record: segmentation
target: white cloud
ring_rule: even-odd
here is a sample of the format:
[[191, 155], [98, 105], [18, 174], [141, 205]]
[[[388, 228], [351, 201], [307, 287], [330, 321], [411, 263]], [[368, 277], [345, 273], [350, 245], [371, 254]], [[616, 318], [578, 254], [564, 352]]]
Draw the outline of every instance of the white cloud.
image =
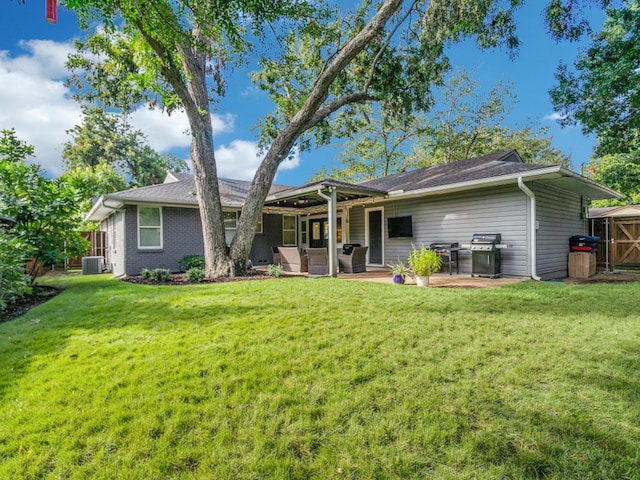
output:
[[[234, 140], [228, 145], [222, 145], [215, 151], [216, 161], [219, 176], [225, 178], [230, 178], [244, 180], [252, 180], [255, 173], [264, 156], [258, 146], [257, 143], [243, 140]], [[299, 151], [296, 148], [291, 158], [285, 160], [279, 167], [280, 170], [289, 170], [297, 167], [300, 163]]]
[[544, 117], [543, 116], [544, 120], [553, 121], [558, 121], [563, 119], [567, 116], [557, 112], [553, 112], [553, 113]]
[[0, 123], [0, 128], [5, 129], [15, 128], [18, 138], [35, 147], [36, 160], [50, 174], [57, 175], [62, 171], [61, 152], [67, 137], [66, 131], [78, 123], [80, 116], [80, 107], [70, 98], [68, 89], [64, 85], [66, 55], [74, 49], [71, 43], [58, 43], [50, 41], [34, 40], [19, 44], [27, 53], [12, 59], [6, 51], [0, 52]]
[[[182, 111], [173, 112], [170, 116], [167, 114], [157, 109], [152, 109], [142, 108], [132, 113], [131, 118], [131, 122], [134, 127], [141, 130], [146, 136], [149, 144], [153, 149], [161, 153], [166, 152], [173, 148], [183, 147], [187, 148], [190, 146], [191, 138], [189, 132], [190, 128], [186, 113]], [[211, 116], [214, 138], [217, 134], [233, 132], [234, 127], [235, 115], [227, 114], [223, 115], [213, 114]]]

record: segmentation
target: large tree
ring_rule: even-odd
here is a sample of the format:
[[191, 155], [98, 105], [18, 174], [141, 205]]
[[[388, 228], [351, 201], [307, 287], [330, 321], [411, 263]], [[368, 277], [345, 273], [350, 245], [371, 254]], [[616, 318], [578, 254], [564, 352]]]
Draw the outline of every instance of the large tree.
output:
[[[375, 4], [367, 0], [354, 11], [343, 11], [342, 1], [330, 6], [317, 1], [265, 0], [238, 0], [231, 2], [201, 2], [157, 0], [66, 0], [84, 19], [97, 18], [104, 20], [106, 28], [79, 46], [86, 58], [75, 57], [72, 66], [82, 69], [96, 99], [126, 108], [145, 102], [160, 104], [167, 109], [184, 108], [190, 123], [192, 137], [191, 158], [204, 237], [206, 274], [212, 276], [233, 274], [244, 271], [254, 234], [255, 224], [280, 163], [288, 156], [297, 141], [303, 149], [313, 141], [326, 144], [335, 132], [335, 113], [349, 114], [361, 104], [382, 100], [398, 115], [410, 115], [412, 110], [427, 108], [431, 99], [430, 88], [449, 67], [444, 48], [449, 43], [474, 35], [480, 47], [506, 46], [513, 49], [518, 46], [512, 13], [522, 0], [387, 0]], [[263, 52], [259, 63], [262, 69], [253, 79], [274, 98], [277, 110], [260, 124], [266, 154], [255, 174], [227, 257], [210, 116], [210, 101], [224, 90], [225, 66], [249, 51]]]
[[579, 55], [574, 64], [574, 71], [564, 64], [559, 66], [557, 73], [558, 84], [550, 92], [552, 102], [561, 115], [560, 123], [564, 126], [580, 124], [585, 133], [595, 133], [598, 141], [596, 155], [612, 155], [631, 152], [640, 149], [640, 0], [628, 0], [619, 8], [611, 8], [607, 10], [607, 18], [601, 31], [592, 35], [592, 44], [586, 51]]

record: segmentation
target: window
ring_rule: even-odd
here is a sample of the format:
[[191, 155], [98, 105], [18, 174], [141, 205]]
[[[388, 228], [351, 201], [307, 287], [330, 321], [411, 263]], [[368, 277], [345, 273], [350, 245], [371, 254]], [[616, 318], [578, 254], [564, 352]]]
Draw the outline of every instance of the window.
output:
[[231, 212], [223, 212], [224, 225], [225, 231], [225, 240], [227, 245], [230, 245], [236, 232], [237, 226], [238, 212], [235, 211]]
[[138, 248], [145, 249], [162, 248], [162, 212], [160, 207], [138, 207]]
[[297, 226], [296, 216], [283, 215], [283, 246], [296, 246], [297, 231], [296, 224]]
[[260, 234], [264, 233], [263, 232], [263, 214], [261, 213], [258, 218], [258, 220], [256, 226], [255, 233]]

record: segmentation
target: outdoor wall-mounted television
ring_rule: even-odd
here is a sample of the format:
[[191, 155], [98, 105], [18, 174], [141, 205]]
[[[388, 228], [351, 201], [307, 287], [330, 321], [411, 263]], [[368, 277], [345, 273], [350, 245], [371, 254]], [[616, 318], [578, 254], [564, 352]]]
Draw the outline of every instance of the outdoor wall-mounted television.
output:
[[404, 216], [402, 217], [398, 217], [388, 218], [388, 234], [389, 238], [411, 237], [413, 236], [412, 221], [412, 216]]

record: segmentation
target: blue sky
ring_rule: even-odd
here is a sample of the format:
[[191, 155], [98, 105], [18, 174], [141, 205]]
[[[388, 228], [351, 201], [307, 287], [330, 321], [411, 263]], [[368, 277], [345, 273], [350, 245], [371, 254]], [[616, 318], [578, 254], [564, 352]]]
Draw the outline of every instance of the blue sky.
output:
[[[71, 98], [63, 83], [67, 73], [64, 67], [66, 56], [73, 48], [71, 40], [81, 35], [74, 13], [58, 8], [58, 21], [55, 25], [45, 22], [45, 0], [27, 0], [26, 4], [4, 0], [0, 9], [0, 129], [15, 128], [19, 137], [36, 147], [36, 160], [50, 175], [57, 175], [62, 171], [61, 154], [64, 143], [70, 139], [65, 132], [80, 122], [80, 108]], [[512, 62], [504, 51], [496, 50], [479, 52], [471, 42], [458, 45], [451, 49], [452, 64], [457, 68], [465, 68], [478, 78], [481, 91], [488, 91], [500, 81], [513, 83], [518, 102], [506, 122], [508, 126], [521, 125], [528, 117], [542, 126], [550, 125], [555, 147], [570, 155], [576, 169], [589, 160], [594, 140], [583, 135], [578, 127], [562, 129], [555, 123], [553, 109], [548, 97], [548, 90], [554, 85], [554, 71], [560, 59], [571, 65], [580, 45], [567, 43], [557, 44], [547, 36], [541, 12], [544, 2], [530, 0], [518, 14], [518, 31], [523, 44], [517, 58]], [[260, 117], [272, 109], [269, 99], [251, 85], [246, 71], [238, 69], [232, 72], [227, 97], [213, 111], [214, 137], [219, 174], [228, 178], [251, 179], [258, 162], [255, 131], [251, 129]], [[160, 112], [141, 109], [133, 114], [132, 123], [147, 135], [150, 145], [162, 153], [169, 152], [188, 159], [189, 137], [183, 133], [188, 127], [186, 116], [177, 114], [168, 117]], [[276, 178], [277, 184], [302, 185], [318, 170], [335, 162], [339, 147], [338, 143], [316, 151], [299, 153], [281, 167]]]

